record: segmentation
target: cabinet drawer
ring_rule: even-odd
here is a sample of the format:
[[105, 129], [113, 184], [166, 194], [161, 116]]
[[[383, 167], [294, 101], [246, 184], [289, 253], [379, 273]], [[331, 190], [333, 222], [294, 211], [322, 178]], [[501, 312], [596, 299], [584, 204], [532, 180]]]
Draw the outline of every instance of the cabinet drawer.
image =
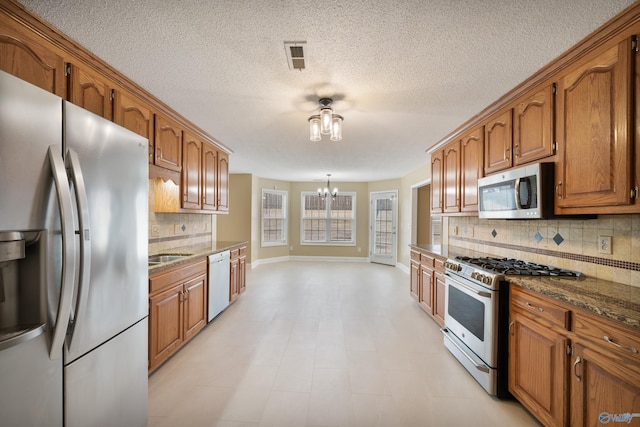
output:
[[445, 260], [435, 259], [435, 268], [437, 272], [445, 273], [443, 272], [445, 272], [444, 261]]
[[230, 253], [230, 258], [233, 259], [238, 258], [240, 250], [238, 249], [232, 249]]
[[601, 350], [610, 351], [616, 354], [627, 356], [640, 360], [640, 331], [633, 331], [621, 324], [580, 310], [575, 312], [573, 318], [574, 331], [578, 337], [586, 339], [598, 345]]
[[422, 265], [429, 267], [433, 267], [435, 259], [434, 258], [430, 256], [425, 254], [421, 254], [420, 257], [420, 261]]
[[410, 253], [411, 259], [419, 262], [420, 260], [420, 253], [416, 251], [411, 250]]
[[167, 271], [154, 275], [149, 278], [149, 293], [152, 295], [170, 286], [177, 284], [197, 275], [205, 273], [206, 275], [207, 267], [207, 260], [204, 258], [189, 264], [181, 265]]
[[246, 256], [246, 248], [247, 250], [246, 246], [242, 246], [244, 247], [239, 248], [239, 255], [240, 257], [245, 256]]
[[511, 286], [511, 306], [518, 308], [528, 314], [540, 319], [543, 319], [553, 324], [565, 329], [569, 329], [570, 310], [564, 308], [537, 296], [531, 294], [515, 286]]

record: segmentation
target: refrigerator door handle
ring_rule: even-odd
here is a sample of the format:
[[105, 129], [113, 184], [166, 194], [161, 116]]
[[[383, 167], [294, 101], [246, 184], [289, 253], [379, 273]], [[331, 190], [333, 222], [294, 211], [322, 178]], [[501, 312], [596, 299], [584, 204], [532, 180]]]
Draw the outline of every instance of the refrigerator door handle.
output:
[[[90, 231], [90, 224], [87, 193], [82, 171], [77, 153], [73, 149], [68, 149], [65, 158], [65, 163], [69, 172], [69, 177], [73, 184], [78, 212], [79, 239], [80, 253], [78, 289], [77, 290], [77, 300], [75, 309], [74, 322], [82, 318], [87, 305], [89, 287], [91, 256]], [[73, 322], [70, 327], [69, 346], [72, 346], [73, 336]]]
[[60, 213], [62, 238], [62, 277], [57, 315], [50, 347], [50, 359], [56, 359], [60, 357], [70, 319], [73, 296], [74, 292], [75, 256], [76, 249], [73, 222], [71, 193], [61, 153], [63, 149], [58, 145], [51, 145], [48, 150], [48, 156], [56, 189]]

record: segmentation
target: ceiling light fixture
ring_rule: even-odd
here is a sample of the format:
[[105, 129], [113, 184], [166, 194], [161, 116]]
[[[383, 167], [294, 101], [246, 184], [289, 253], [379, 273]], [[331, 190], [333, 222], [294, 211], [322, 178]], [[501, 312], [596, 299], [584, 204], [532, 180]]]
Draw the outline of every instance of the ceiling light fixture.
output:
[[338, 194], [338, 188], [336, 187], [333, 188], [333, 191], [330, 190], [331, 187], [330, 182], [330, 178], [331, 174], [327, 174], [327, 183], [325, 188], [318, 188], [318, 195], [322, 200], [326, 199], [326, 197], [330, 195], [332, 199], [336, 198]]
[[313, 115], [308, 119], [310, 126], [310, 141], [321, 141], [321, 135], [330, 135], [330, 141], [338, 141], [342, 140], [342, 127], [343, 117], [337, 114], [334, 114], [334, 110], [331, 107], [333, 100], [329, 98], [321, 98], [319, 101], [320, 107], [320, 111], [318, 115]]

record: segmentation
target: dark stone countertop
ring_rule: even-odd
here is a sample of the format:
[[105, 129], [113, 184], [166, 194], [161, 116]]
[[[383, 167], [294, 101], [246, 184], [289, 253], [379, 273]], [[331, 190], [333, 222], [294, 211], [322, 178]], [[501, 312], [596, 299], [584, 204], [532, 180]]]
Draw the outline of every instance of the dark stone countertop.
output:
[[[632, 286], [586, 276], [579, 280], [569, 278], [530, 276], [505, 276], [511, 285], [515, 285], [530, 290], [591, 312], [636, 328], [640, 331], [640, 287]], [[496, 256], [489, 253], [480, 253], [467, 249], [450, 246], [428, 245], [409, 245], [413, 249], [429, 252], [433, 255], [445, 258], [459, 256]]]
[[[153, 275], [158, 273], [180, 265], [189, 263], [201, 258], [205, 258], [209, 255], [247, 245], [247, 241], [216, 241], [209, 245], [200, 245], [175, 248], [161, 252], [162, 255], [182, 255], [189, 254], [186, 257], [167, 262], [149, 266], [149, 276]], [[158, 255], [160, 254], [149, 254], [149, 256]]]

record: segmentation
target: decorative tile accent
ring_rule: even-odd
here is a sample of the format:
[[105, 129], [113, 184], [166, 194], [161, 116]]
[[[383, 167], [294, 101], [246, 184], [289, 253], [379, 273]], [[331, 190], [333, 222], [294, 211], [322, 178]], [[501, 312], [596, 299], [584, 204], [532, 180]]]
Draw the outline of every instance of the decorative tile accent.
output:
[[186, 231], [186, 225], [183, 224], [181, 228], [181, 229], [183, 232]]
[[491, 232], [491, 235], [495, 238], [497, 235], [497, 233], [495, 229]]
[[553, 238], [554, 242], [558, 245], [560, 245], [564, 240], [564, 239], [558, 232]]
[[534, 239], [536, 242], [537, 243], [541, 243], [539, 242], [543, 240], [543, 239], [542, 235], [538, 232], [536, 232], [535, 236], [534, 234]]

